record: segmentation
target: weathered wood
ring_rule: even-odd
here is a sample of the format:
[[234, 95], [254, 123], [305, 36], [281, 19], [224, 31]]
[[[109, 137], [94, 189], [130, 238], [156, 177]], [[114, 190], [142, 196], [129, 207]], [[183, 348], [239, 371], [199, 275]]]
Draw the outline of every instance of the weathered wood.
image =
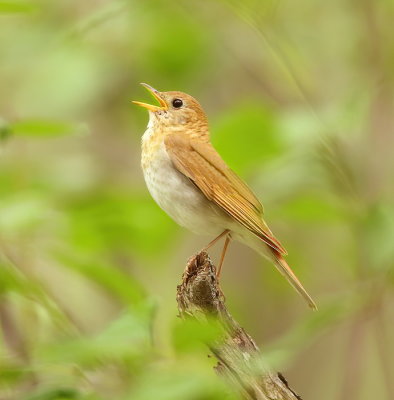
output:
[[229, 382], [234, 390], [238, 391], [242, 399], [251, 400], [300, 400], [301, 398], [288, 386], [287, 382], [281, 374], [271, 372], [264, 362], [264, 357], [251, 337], [232, 317], [225, 306], [225, 297], [219, 285], [216, 275], [216, 270], [206, 252], [202, 252], [190, 258], [182, 277], [182, 282], [177, 289], [177, 299], [179, 311], [182, 318], [192, 317], [202, 322], [207, 320], [207, 316], [217, 318], [223, 328], [223, 337], [219, 342], [209, 344], [210, 350], [218, 361], [216, 368], [217, 372]]

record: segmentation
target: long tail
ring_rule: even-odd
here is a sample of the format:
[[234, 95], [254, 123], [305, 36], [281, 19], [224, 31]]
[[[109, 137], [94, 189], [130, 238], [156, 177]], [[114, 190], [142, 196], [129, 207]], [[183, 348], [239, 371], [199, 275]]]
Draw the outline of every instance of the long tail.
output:
[[301, 296], [305, 299], [311, 309], [316, 310], [318, 309], [315, 303], [291, 269], [283, 257], [279, 252], [272, 248], [270, 248], [271, 252], [272, 252], [275, 265], [282, 275], [284, 275], [289, 282]]

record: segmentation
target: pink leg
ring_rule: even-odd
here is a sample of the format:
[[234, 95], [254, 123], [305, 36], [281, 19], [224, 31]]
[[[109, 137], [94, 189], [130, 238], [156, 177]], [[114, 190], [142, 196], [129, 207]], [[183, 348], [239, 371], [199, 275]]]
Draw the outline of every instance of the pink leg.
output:
[[207, 246], [202, 249], [202, 251], [206, 251], [211, 247], [219, 240], [224, 236], [228, 234], [229, 234], [230, 231], [229, 230], [225, 230], [218, 236], [210, 242]]
[[227, 233], [227, 234], [221, 256], [219, 264], [217, 271], [217, 278], [219, 279], [220, 277], [223, 264], [226, 252], [231, 239], [231, 237], [230, 233]]

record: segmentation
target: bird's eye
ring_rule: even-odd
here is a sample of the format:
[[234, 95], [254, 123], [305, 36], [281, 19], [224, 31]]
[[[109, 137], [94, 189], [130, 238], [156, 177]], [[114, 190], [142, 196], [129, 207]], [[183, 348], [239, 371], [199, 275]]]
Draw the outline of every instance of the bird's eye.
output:
[[183, 101], [181, 99], [177, 98], [173, 100], [172, 103], [172, 104], [174, 108], [178, 108], [182, 107], [183, 103]]

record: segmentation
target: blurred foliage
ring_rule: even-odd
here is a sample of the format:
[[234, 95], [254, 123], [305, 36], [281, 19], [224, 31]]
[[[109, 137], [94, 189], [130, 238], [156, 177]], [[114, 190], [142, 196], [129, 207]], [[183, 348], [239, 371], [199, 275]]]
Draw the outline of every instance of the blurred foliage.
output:
[[281, 370], [304, 399], [394, 399], [393, 337], [394, 181], [394, 126], [392, 2], [349, 1], [315, 2], [218, 0], [213, 2], [149, 0], [67, 0], [0, 0], [0, 327], [0, 398], [34, 400], [175, 399], [234, 399], [212, 369], [214, 363], [204, 345], [220, 335], [215, 324], [181, 323], [176, 315], [175, 290], [187, 257], [209, 241], [182, 231], [150, 200], [139, 169], [139, 144], [148, 116], [129, 102], [147, 96], [137, 82], [147, 82], [161, 90], [182, 90], [195, 96], [204, 106], [211, 122], [213, 142], [225, 159], [252, 187], [265, 204], [267, 218], [289, 251], [289, 261], [319, 305], [320, 312], [311, 314], [271, 265], [241, 246], [232, 246], [224, 268], [223, 287], [233, 315], [264, 348], [265, 360]]

